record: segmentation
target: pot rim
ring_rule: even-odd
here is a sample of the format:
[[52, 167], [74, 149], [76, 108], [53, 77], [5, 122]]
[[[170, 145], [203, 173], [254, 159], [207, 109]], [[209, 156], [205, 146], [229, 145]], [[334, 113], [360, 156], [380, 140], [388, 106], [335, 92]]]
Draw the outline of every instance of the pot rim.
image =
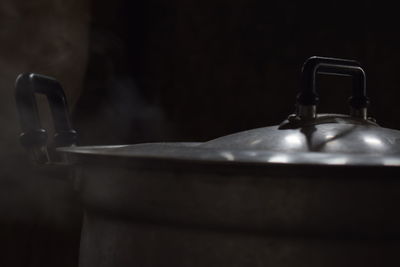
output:
[[396, 154], [383, 155], [379, 153], [373, 154], [330, 153], [312, 152], [285, 152], [261, 150], [252, 150], [211, 148], [201, 147], [201, 142], [173, 142], [169, 143], [147, 143], [126, 145], [86, 146], [62, 147], [57, 149], [58, 152], [69, 154], [78, 159], [99, 157], [104, 158], [124, 159], [131, 161], [170, 161], [187, 162], [203, 164], [220, 164], [241, 165], [257, 165], [262, 166], [281, 165], [285, 166], [294, 165], [316, 165], [339, 166], [377, 166], [400, 167], [400, 155]]

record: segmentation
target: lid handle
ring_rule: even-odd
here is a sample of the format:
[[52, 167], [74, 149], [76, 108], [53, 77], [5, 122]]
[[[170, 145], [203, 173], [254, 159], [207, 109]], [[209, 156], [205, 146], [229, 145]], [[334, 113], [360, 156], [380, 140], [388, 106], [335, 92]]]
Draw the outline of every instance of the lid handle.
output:
[[357, 117], [364, 119], [367, 119], [367, 107], [369, 103], [369, 99], [366, 95], [366, 75], [359, 62], [352, 60], [322, 57], [315, 56], [308, 59], [304, 64], [302, 70], [302, 76], [300, 92], [297, 97], [297, 116], [301, 119], [314, 119], [316, 116], [316, 106], [319, 102], [319, 98], [316, 89], [316, 76], [317, 74], [339, 75], [352, 76], [353, 80], [353, 85], [352, 94], [349, 99], [349, 103], [351, 108], [351, 115]]
[[49, 104], [53, 119], [55, 131], [54, 142], [56, 146], [70, 146], [75, 144], [77, 140], [77, 133], [72, 127], [70, 122], [67, 102], [66, 97], [61, 85], [56, 79], [42, 75], [31, 73], [24, 73], [17, 76], [15, 87], [15, 93], [16, 101], [22, 133], [20, 135], [20, 142], [28, 151], [35, 162], [40, 163], [45, 163], [49, 162], [49, 158], [47, 150], [47, 134], [46, 130], [42, 128], [40, 121], [38, 109], [35, 97], [35, 93], [46, 95]]

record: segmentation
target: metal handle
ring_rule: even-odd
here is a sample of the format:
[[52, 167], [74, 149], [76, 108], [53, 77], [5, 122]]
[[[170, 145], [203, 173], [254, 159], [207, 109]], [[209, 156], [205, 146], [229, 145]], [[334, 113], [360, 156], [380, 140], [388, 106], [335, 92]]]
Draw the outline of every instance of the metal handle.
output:
[[366, 95], [366, 76], [364, 71], [358, 62], [353, 60], [319, 57], [314, 56], [310, 58], [304, 63], [302, 71], [301, 89], [297, 99], [298, 110], [296, 115], [302, 119], [311, 119], [316, 117], [316, 105], [318, 104], [319, 98], [316, 89], [316, 74], [343, 75], [353, 76], [353, 86], [352, 95], [349, 100], [349, 103], [351, 107], [351, 114], [356, 117], [359, 117], [363, 119], [367, 119], [367, 107], [369, 103], [369, 99]]
[[39, 163], [44, 163], [49, 161], [47, 150], [47, 134], [46, 130], [42, 128], [40, 121], [35, 95], [37, 93], [45, 95], [49, 103], [54, 123], [55, 133], [54, 140], [55, 146], [70, 146], [75, 144], [77, 140], [77, 133], [72, 127], [70, 122], [68, 108], [65, 94], [59, 82], [53, 78], [42, 75], [31, 73], [23, 73], [16, 78], [15, 91], [16, 102], [20, 120], [22, 133], [20, 135], [20, 142], [29, 152], [35, 161]]

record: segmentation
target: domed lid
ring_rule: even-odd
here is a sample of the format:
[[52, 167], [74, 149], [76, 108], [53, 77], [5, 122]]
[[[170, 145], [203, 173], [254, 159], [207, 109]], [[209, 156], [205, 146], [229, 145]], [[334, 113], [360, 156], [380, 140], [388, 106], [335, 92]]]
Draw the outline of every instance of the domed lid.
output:
[[284, 121], [281, 125], [261, 128], [240, 132], [212, 140], [204, 143], [198, 146], [205, 148], [239, 150], [263, 150], [288, 153], [307, 152], [332, 153], [361, 154], [375, 154], [384, 155], [400, 153], [400, 131], [384, 128], [379, 126], [371, 120], [365, 120], [344, 115], [324, 114], [320, 114], [313, 120], [301, 122], [300, 124], [291, 122], [288, 120]]
[[[145, 160], [172, 160], [198, 162], [260, 164], [312, 164], [345, 165], [377, 165], [400, 166], [400, 131], [384, 128], [375, 123], [373, 119], [367, 117], [367, 108], [369, 101], [366, 95], [366, 88], [365, 74], [357, 61], [316, 57], [312, 57], [306, 61], [303, 67], [300, 92], [297, 97], [296, 112], [279, 125], [250, 130], [233, 134], [202, 143], [157, 143], [115, 146], [65, 147], [57, 149], [63, 152], [72, 153], [79, 157], [120, 157]], [[337, 75], [350, 75], [353, 79], [353, 86], [352, 95], [349, 100], [350, 108], [350, 115], [328, 114], [317, 114], [316, 108], [319, 100], [316, 91], [316, 77], [317, 73]], [[58, 128], [62, 128], [61, 140], [76, 140], [68, 137], [74, 133], [69, 125], [61, 127], [59, 123]]]

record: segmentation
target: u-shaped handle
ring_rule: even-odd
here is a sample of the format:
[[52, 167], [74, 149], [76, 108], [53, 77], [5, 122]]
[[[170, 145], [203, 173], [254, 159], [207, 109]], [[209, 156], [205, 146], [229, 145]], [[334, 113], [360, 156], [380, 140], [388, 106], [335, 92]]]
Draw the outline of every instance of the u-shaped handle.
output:
[[35, 161], [40, 162], [48, 162], [47, 149], [47, 134], [46, 130], [42, 128], [40, 121], [37, 104], [35, 97], [35, 93], [43, 94], [47, 97], [54, 122], [55, 133], [54, 142], [56, 146], [70, 146], [75, 144], [77, 140], [77, 133], [72, 127], [70, 122], [67, 102], [66, 97], [61, 85], [56, 79], [42, 75], [31, 73], [24, 73], [17, 76], [15, 87], [15, 93], [16, 101], [22, 133], [20, 135], [20, 142], [32, 155]]
[[318, 104], [319, 98], [316, 89], [316, 74], [343, 75], [348, 75], [353, 77], [353, 87], [352, 94], [349, 101], [352, 111], [352, 115], [366, 119], [366, 109], [369, 103], [369, 100], [366, 94], [366, 76], [364, 71], [361, 66], [357, 61], [351, 60], [333, 58], [319, 57], [314, 56], [310, 58], [304, 63], [302, 71], [302, 76], [300, 92], [297, 97], [298, 113], [297, 115], [302, 118], [316, 117], [316, 105]]

